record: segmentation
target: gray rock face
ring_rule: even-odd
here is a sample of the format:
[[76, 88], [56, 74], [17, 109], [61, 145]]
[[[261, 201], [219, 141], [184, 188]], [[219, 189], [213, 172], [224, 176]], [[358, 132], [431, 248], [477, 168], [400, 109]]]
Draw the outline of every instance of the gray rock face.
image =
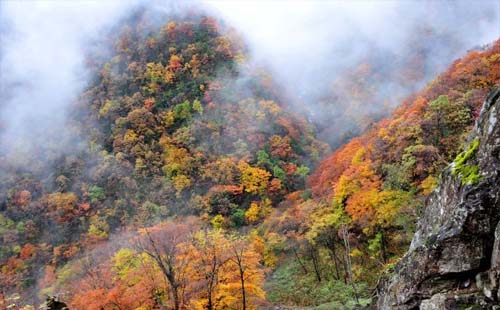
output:
[[[391, 275], [381, 279], [377, 288], [377, 299], [372, 308], [384, 310], [399, 309], [500, 309], [500, 295], [499, 291], [500, 271], [500, 121], [500, 88], [489, 94], [469, 140], [470, 157], [462, 163], [454, 162], [443, 172], [439, 186], [428, 199], [425, 206], [409, 251], [395, 267]], [[477, 168], [481, 179], [467, 182], [466, 169], [460, 169], [464, 166]]]

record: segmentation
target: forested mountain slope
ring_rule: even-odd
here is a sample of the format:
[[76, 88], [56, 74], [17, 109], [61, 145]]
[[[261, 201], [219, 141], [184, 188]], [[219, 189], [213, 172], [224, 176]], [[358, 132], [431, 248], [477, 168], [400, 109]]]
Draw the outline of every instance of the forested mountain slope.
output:
[[[500, 41], [479, 51], [472, 51], [461, 59], [456, 60], [450, 68], [435, 79], [422, 91], [413, 95], [402, 103], [390, 118], [380, 121], [364, 134], [352, 140], [322, 161], [308, 180], [309, 188], [304, 192], [289, 195], [282, 212], [271, 217], [263, 224], [269, 243], [290, 255], [287, 265], [296, 267], [281, 270], [277, 275], [285, 278], [269, 282], [277, 294], [270, 296], [300, 304], [318, 300], [323, 296], [330, 294], [329, 300], [346, 300], [338, 294], [339, 290], [326, 283], [354, 283], [359, 286], [347, 295], [363, 295], [367, 287], [375, 285], [382, 271], [393, 266], [406, 251], [411, 241], [417, 220], [426, 197], [435, 189], [442, 169], [460, 153], [484, 101], [490, 90], [500, 85]], [[317, 288], [306, 292], [310, 299], [286, 293], [300, 289], [306, 283]], [[464, 176], [464, 182], [476, 182], [475, 174], [471, 172]], [[291, 277], [295, 277], [293, 281], [286, 281]], [[345, 287], [341, 292], [349, 291]]]
[[[285, 109], [265, 73], [245, 65], [244, 49], [236, 35], [228, 29], [222, 30], [214, 18], [194, 14], [158, 25], [154, 21], [159, 18], [146, 11], [137, 13], [109, 38], [114, 50], [111, 55], [90, 55], [88, 64], [96, 77], [73, 108], [71, 125], [76, 134], [89, 145], [88, 149], [55, 158], [49, 157], [50, 172], [38, 167], [42, 154], [34, 154], [30, 167], [15, 167], [7, 161], [2, 162], [0, 230], [2, 234], [0, 255], [2, 296], [21, 291], [24, 298], [34, 298], [40, 294], [66, 292], [68, 297], [76, 296], [71, 305], [84, 308], [87, 294], [102, 294], [99, 301], [106, 302], [104, 289], [121, 286], [103, 273], [103, 283], [90, 285], [88, 292], [81, 290], [68, 292], [68, 288], [86, 275], [77, 264], [62, 268], [68, 261], [101, 246], [115, 232], [150, 226], [173, 216], [196, 215], [200, 220], [188, 227], [181, 223], [174, 231], [185, 231], [186, 237], [207, 225], [219, 229], [227, 229], [256, 224], [289, 192], [302, 188], [311, 167], [329, 148], [314, 138], [312, 128], [300, 117]], [[155, 303], [175, 303], [168, 288], [155, 286], [150, 283], [152, 294], [138, 300], [120, 301], [124, 307], [147, 303], [158, 294], [170, 295]], [[259, 253], [240, 253], [236, 236], [218, 236], [218, 245], [234, 245], [234, 252], [247, 257], [260, 269]], [[176, 306], [195, 302], [192, 296], [177, 296]], [[102, 260], [93, 261], [96, 269], [110, 263], [103, 255]], [[136, 242], [122, 245], [137, 252]], [[163, 222], [156, 228], [161, 231], [171, 229]], [[238, 296], [231, 288], [226, 288], [228, 295]], [[112, 245], [107, 257], [117, 250]], [[241, 299], [234, 299], [225, 303], [238, 303]], [[219, 241], [227, 237], [235, 242]], [[246, 242], [245, 250], [253, 250]], [[175, 222], [190, 221], [182, 218]], [[87, 285], [75, 284], [82, 289]]]
[[[330, 147], [319, 140], [312, 124], [292, 109], [287, 96], [266, 71], [247, 60], [247, 47], [234, 30], [205, 15], [191, 12], [175, 17], [139, 10], [90, 49], [87, 64], [92, 80], [70, 110], [68, 129], [75, 140], [74, 147], [62, 153], [53, 151], [51, 146], [14, 165], [7, 154], [0, 151], [0, 307], [10, 304], [18, 308], [25, 304], [40, 305], [46, 294], [57, 294], [72, 309], [253, 309], [270, 306], [307, 306], [325, 309], [351, 309], [356, 303], [368, 304], [380, 273], [394, 265], [408, 248], [423, 201], [436, 186], [441, 170], [458, 155], [489, 91], [500, 84], [500, 41], [464, 56], [420, 92], [406, 99], [390, 118], [381, 121], [328, 156]], [[477, 182], [475, 170], [464, 176], [465, 182]], [[377, 79], [370, 70], [366, 74], [375, 85]], [[368, 96], [354, 99], [359, 106]], [[363, 77], [363, 70], [352, 73]]]

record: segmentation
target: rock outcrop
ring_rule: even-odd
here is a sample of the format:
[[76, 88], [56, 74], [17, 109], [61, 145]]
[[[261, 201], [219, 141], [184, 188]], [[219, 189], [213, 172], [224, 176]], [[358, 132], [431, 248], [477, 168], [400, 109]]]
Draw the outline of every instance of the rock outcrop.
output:
[[440, 184], [427, 200], [409, 251], [394, 268], [391, 274], [382, 279], [377, 288], [377, 299], [373, 308], [382, 310], [397, 309], [426, 309], [500, 309], [500, 139], [500, 88], [490, 93], [485, 103], [471, 135], [467, 147], [442, 174]]

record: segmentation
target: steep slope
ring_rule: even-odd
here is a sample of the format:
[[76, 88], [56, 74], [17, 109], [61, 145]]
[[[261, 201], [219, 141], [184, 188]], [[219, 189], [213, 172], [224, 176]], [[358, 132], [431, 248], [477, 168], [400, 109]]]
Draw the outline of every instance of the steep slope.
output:
[[484, 105], [467, 147], [443, 173], [438, 188], [431, 194], [425, 206], [409, 251], [401, 261], [395, 266], [393, 275], [379, 283], [377, 309], [414, 309], [420, 306], [420, 309], [454, 309], [474, 305], [483, 309], [495, 309], [499, 306], [500, 258], [500, 125], [500, 88], [490, 94]]
[[[491, 45], [471, 52], [458, 60], [420, 92], [406, 99], [392, 116], [374, 125], [370, 130], [341, 147], [322, 161], [309, 179], [309, 187], [304, 191], [290, 194], [282, 206], [281, 212], [275, 212], [262, 226], [270, 255], [274, 253], [280, 267], [268, 284], [271, 300], [301, 305], [327, 303], [331, 299], [339, 302], [327, 305], [332, 309], [344, 309], [364, 298], [369, 298], [369, 291], [376, 286], [380, 274], [395, 264], [406, 252], [412, 240], [418, 217], [426, 198], [436, 188], [441, 170], [458, 155], [480, 113], [482, 105], [489, 92], [500, 84], [500, 40]], [[300, 289], [304, 291], [304, 295], [289, 294]], [[302, 287], [315, 288], [308, 291]], [[474, 179], [472, 172], [468, 177]]]
[[[411, 240], [413, 222], [421, 202], [436, 183], [435, 173], [455, 154], [478, 113], [479, 101], [500, 79], [500, 43], [467, 55], [419, 95], [411, 98], [393, 115], [325, 160], [310, 180], [311, 190], [304, 188], [310, 170], [329, 148], [318, 140], [308, 121], [291, 111], [268, 75], [246, 63], [245, 48], [236, 34], [217, 23], [213, 18], [191, 12], [183, 17], [153, 16], [141, 10], [103, 40], [112, 47], [108, 55], [97, 52], [87, 60], [93, 79], [72, 110], [70, 130], [74, 131], [76, 143], [85, 147], [63, 153], [37, 153], [24, 165], [12, 165], [0, 155], [0, 306], [15, 299], [16, 307], [32, 301], [36, 305], [43, 294], [66, 292], [65, 299], [73, 309], [103, 309], [112, 304], [122, 309], [193, 307], [197, 309], [212, 309], [212, 296], [229, 309], [240, 307], [243, 282], [247, 281], [249, 307], [265, 306], [264, 275], [270, 269], [289, 268], [294, 274], [281, 273], [281, 288], [271, 283], [268, 293], [272, 302], [309, 305], [336, 301], [335, 309], [353, 305], [366, 295], [380, 270], [396, 261]], [[348, 88], [346, 96], [378, 79], [374, 77]], [[374, 92], [371, 88], [355, 102], [361, 108]], [[339, 117], [363, 123], [364, 119], [345, 114]], [[356, 78], [372, 75], [364, 69], [354, 74]], [[153, 254], [155, 244], [162, 244], [164, 252]], [[171, 257], [169, 269], [163, 265], [165, 256]], [[181, 270], [176, 276], [166, 269]], [[242, 270], [251, 270], [245, 280]]]
[[[315, 115], [314, 121], [319, 127], [318, 137], [328, 142], [335, 148], [347, 143], [352, 138], [360, 135], [373, 124], [385, 117], [389, 117], [394, 109], [409, 95], [420, 90], [431, 79], [442, 72], [446, 68], [433, 65], [435, 61], [430, 61], [434, 55], [447, 56], [443, 58], [450, 62], [455, 58], [452, 54], [461, 49], [460, 39], [453, 34], [439, 29], [422, 19], [409, 34], [407, 41], [399, 43], [406, 48], [403, 53], [393, 54], [380, 50], [376, 47], [368, 47], [369, 52], [356, 65], [349, 68], [335, 79], [328, 94], [319, 100], [320, 111], [319, 115]], [[440, 61], [435, 62], [444, 65]]]
[[286, 111], [268, 76], [245, 63], [245, 48], [235, 33], [219, 24], [214, 18], [193, 12], [181, 18], [140, 9], [110, 34], [105, 35], [87, 61], [92, 78], [86, 90], [72, 108], [70, 128], [73, 138], [85, 146], [64, 154], [36, 153], [27, 164], [16, 166], [5, 160], [0, 161], [0, 298], [20, 292], [18, 303], [37, 301], [38, 295], [61, 289], [68, 274], [80, 276], [75, 270], [64, 275], [65, 265], [106, 242], [115, 233], [154, 225], [173, 216], [195, 215], [200, 217], [205, 225], [217, 228], [236, 229], [257, 224], [288, 192], [303, 188], [310, 168], [329, 148], [314, 138], [314, 132], [304, 119], [290, 111]]

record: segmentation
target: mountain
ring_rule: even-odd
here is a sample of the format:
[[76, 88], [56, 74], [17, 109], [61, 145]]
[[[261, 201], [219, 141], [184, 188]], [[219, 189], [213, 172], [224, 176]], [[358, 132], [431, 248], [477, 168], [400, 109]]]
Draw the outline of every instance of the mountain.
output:
[[[335, 82], [336, 91], [325, 99], [324, 105], [340, 104], [338, 119], [328, 120], [321, 134], [332, 135], [335, 127], [347, 123], [364, 132], [331, 153], [328, 144], [321, 141], [312, 121], [297, 112], [290, 98], [265, 70], [248, 59], [248, 47], [236, 31], [213, 17], [189, 10], [178, 16], [140, 8], [98, 41], [89, 43], [86, 65], [90, 78], [85, 89], [66, 112], [69, 121], [64, 127], [73, 142], [69, 144], [54, 142], [20, 159], [0, 149], [0, 309], [9, 306], [28, 309], [42, 305], [46, 295], [55, 295], [72, 309], [98, 310], [105, 309], [256, 309], [260, 307], [311, 307], [319, 309], [349, 309], [369, 304], [379, 276], [396, 265], [415, 237], [411, 252], [423, 242], [435, 224], [416, 224], [419, 214], [434, 207], [423, 204], [439, 183], [439, 174], [451, 160], [459, 164], [449, 178], [465, 180], [452, 183], [457, 195], [485, 182], [480, 154], [489, 152], [482, 133], [476, 139], [466, 140], [475, 121], [491, 117], [479, 111], [488, 93], [500, 84], [500, 41], [474, 50], [458, 60], [422, 90], [407, 98], [388, 118], [373, 124], [383, 113], [375, 107], [389, 95], [388, 89], [370, 105], [370, 99], [387, 80], [400, 79], [396, 84], [406, 89], [427, 72], [418, 59], [427, 55], [426, 48], [388, 67], [383, 76], [378, 76], [385, 59], [383, 52], [365, 60], [377, 66], [361, 65]], [[379, 284], [379, 303], [390, 302], [393, 279]], [[324, 139], [335, 145], [348, 138], [339, 132], [338, 136]], [[470, 150], [461, 154], [462, 145], [469, 140]], [[477, 166], [469, 162], [477, 151]]]
[[418, 223], [418, 227], [409, 250], [377, 287], [378, 300], [375, 309], [463, 309], [495, 309], [499, 306], [500, 256], [500, 143], [500, 125], [498, 121], [500, 114], [500, 89], [496, 89], [487, 98], [466, 147], [444, 171], [438, 186], [427, 200]]
[[[306, 177], [314, 165], [329, 150], [328, 146], [315, 138], [313, 129], [304, 118], [287, 109], [271, 79], [264, 71], [245, 64], [245, 47], [235, 32], [226, 28], [212, 17], [194, 13], [182, 17], [162, 16], [147, 10], [140, 10], [91, 48], [87, 63], [92, 79], [85, 91], [71, 107], [67, 129], [82, 147], [62, 152], [51, 152], [52, 144], [23, 162], [14, 162], [6, 154], [0, 166], [0, 233], [0, 299], [15, 300], [15, 304], [35, 303], [46, 294], [64, 292], [71, 308], [100, 307], [117, 296], [111, 287], [120, 288], [123, 295], [132, 294], [123, 277], [110, 276], [116, 271], [115, 259], [127, 259], [129, 264], [138, 264], [137, 257], [149, 251], [139, 246], [135, 238], [148, 228], [163, 232], [185, 231], [186, 237], [205, 231], [208, 235], [179, 242], [175, 247], [187, 246], [191, 249], [207, 246], [205, 238], [216, 238], [219, 246], [232, 246], [239, 260], [249, 259], [258, 276], [254, 283], [248, 278], [247, 302], [249, 307], [262, 300], [263, 269], [262, 246], [254, 248], [255, 238], [249, 232], [289, 193], [304, 187]], [[197, 302], [201, 308], [208, 297], [202, 294], [205, 280], [195, 281], [196, 275], [190, 272], [189, 277], [198, 286], [181, 296], [170, 288], [180, 286], [178, 278], [172, 276], [171, 286], [164, 287], [150, 282], [134, 282], [138, 290], [146, 286], [151, 291], [137, 300], [122, 298], [118, 303], [123, 307], [137, 307], [141, 305], [169, 304], [173, 307]], [[222, 288], [212, 283], [210, 289], [226, 306], [240, 302], [241, 298], [229, 300], [229, 296], [240, 296], [235, 277], [225, 279], [233, 286]], [[95, 284], [82, 265], [86, 257], [93, 257], [90, 266], [102, 274], [101, 282]], [[224, 267], [225, 272], [236, 275], [227, 262]], [[88, 304], [91, 295], [96, 300], [96, 304]], [[190, 251], [189, 257], [204, 257]], [[108, 254], [94, 257], [99, 250]], [[214, 231], [227, 231], [222, 237]], [[245, 252], [238, 252], [244, 246]]]
[[[416, 230], [416, 224], [428, 196], [436, 188], [442, 170], [459, 155], [476, 120], [479, 116], [482, 105], [489, 92], [500, 84], [500, 40], [480, 50], [474, 50], [455, 62], [421, 91], [407, 98], [390, 117], [375, 124], [362, 135], [351, 140], [321, 161], [308, 180], [306, 190], [290, 194], [278, 210], [265, 220], [262, 226], [264, 238], [278, 258], [279, 267], [269, 281], [270, 293], [269, 298], [303, 306], [310, 304], [327, 304], [332, 309], [348, 308], [358, 302], [363, 303], [370, 299], [370, 288], [375, 287], [384, 270], [392, 268], [406, 252]], [[298, 290], [305, 292], [300, 297], [290, 293]]]

